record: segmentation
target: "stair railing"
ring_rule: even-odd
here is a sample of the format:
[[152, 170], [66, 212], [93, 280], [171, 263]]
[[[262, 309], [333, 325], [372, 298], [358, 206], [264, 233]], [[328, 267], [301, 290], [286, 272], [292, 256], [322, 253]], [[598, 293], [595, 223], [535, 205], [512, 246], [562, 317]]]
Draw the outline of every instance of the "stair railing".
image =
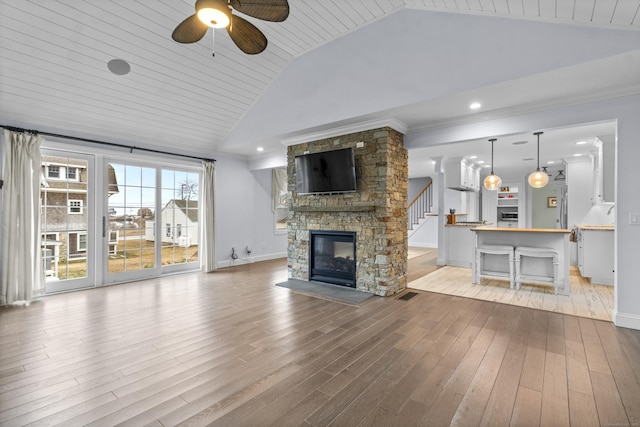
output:
[[414, 199], [408, 206], [408, 229], [413, 229], [413, 226], [419, 224], [421, 219], [425, 219], [425, 214], [431, 212], [431, 208], [433, 204], [433, 200], [432, 181], [430, 181]]

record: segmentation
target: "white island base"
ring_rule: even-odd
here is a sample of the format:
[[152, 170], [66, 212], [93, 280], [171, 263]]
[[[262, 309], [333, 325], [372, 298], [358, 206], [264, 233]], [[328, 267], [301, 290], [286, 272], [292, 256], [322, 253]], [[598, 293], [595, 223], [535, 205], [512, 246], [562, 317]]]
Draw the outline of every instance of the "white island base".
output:
[[[507, 228], [499, 228], [479, 227], [470, 229], [476, 234], [475, 247], [483, 245], [507, 245], [516, 248], [520, 246], [546, 248], [555, 249], [558, 253], [558, 280], [560, 284], [558, 294], [570, 295], [569, 256], [569, 240], [570, 230], [564, 229]], [[521, 265], [521, 271], [527, 276], [552, 276], [554, 267], [550, 259], [525, 257]], [[508, 257], [485, 255], [484, 263], [486, 268], [493, 271], [502, 272], [508, 275], [510, 271]], [[472, 277], [476, 277], [476, 261], [474, 256], [472, 267]]]

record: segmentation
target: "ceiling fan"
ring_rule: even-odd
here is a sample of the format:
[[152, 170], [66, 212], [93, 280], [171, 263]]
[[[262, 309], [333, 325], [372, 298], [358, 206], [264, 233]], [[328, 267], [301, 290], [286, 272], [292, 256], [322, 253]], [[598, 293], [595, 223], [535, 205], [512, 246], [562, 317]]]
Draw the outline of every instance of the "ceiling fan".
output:
[[281, 22], [287, 19], [289, 12], [288, 0], [197, 0], [195, 4], [196, 13], [188, 17], [177, 26], [172, 34], [172, 38], [178, 43], [193, 43], [202, 39], [210, 27], [215, 28], [226, 28], [229, 35], [238, 48], [247, 54], [259, 54], [267, 48], [267, 40], [265, 36], [260, 30], [247, 20], [233, 13], [235, 11], [262, 20], [274, 22]]

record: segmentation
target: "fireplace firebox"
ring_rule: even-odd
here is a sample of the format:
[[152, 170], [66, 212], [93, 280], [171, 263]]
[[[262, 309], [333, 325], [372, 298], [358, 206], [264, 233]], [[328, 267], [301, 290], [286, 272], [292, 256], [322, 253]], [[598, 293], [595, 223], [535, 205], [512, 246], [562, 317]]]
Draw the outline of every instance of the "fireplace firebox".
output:
[[319, 281], [356, 288], [356, 232], [328, 231], [320, 231], [312, 230], [310, 233], [310, 254], [309, 258], [310, 266], [310, 280]]

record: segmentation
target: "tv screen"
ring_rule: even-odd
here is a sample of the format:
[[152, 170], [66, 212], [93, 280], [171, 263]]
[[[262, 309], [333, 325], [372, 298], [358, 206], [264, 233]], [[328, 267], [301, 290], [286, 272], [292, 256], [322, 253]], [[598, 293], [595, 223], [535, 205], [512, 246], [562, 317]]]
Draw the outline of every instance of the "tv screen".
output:
[[335, 193], [356, 192], [356, 177], [354, 155], [353, 148], [335, 150], [297, 156], [295, 158], [296, 184], [296, 190], [298, 194], [321, 193]]

